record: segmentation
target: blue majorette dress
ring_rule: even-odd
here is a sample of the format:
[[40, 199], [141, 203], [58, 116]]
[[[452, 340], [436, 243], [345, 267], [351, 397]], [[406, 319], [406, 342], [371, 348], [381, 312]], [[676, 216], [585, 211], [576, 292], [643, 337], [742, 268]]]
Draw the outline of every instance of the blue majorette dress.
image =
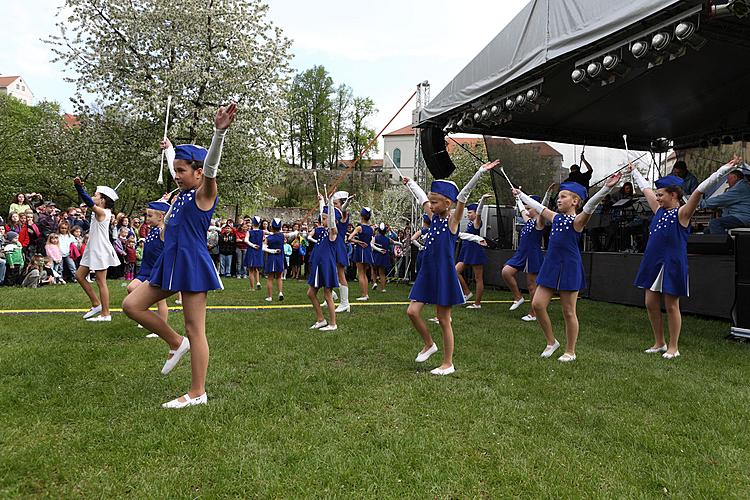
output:
[[[424, 258], [424, 247], [417, 252], [417, 255], [415, 261], [415, 272], [418, 273], [421, 267], [422, 262]], [[429, 232], [429, 228], [422, 227], [420, 231], [422, 235], [419, 239], [423, 239], [425, 235]]]
[[249, 246], [245, 255], [244, 264], [247, 268], [255, 268], [259, 269], [264, 267], [264, 263], [262, 247], [263, 243], [263, 231], [259, 229], [253, 229], [248, 232], [248, 238], [251, 243], [257, 245], [257, 250]]
[[335, 288], [339, 287], [336, 255], [336, 247], [337, 241], [330, 241], [327, 228], [316, 228], [316, 238], [319, 242], [315, 244], [315, 249], [310, 258], [308, 284], [315, 288]]
[[[321, 226], [315, 227], [311, 236], [318, 242], [320, 242], [321, 236], [325, 229]], [[317, 243], [308, 242], [308, 250], [307, 250], [309, 257], [309, 262], [311, 262]], [[335, 248], [334, 251], [335, 253]]]
[[346, 222], [337, 221], [336, 224], [338, 232], [336, 242], [336, 252], [337, 264], [341, 266], [347, 267], [349, 263], [348, 253], [346, 239], [346, 234], [348, 227], [348, 218]]
[[442, 219], [435, 213], [425, 239], [422, 263], [410, 294], [409, 299], [413, 301], [444, 306], [451, 306], [464, 303], [465, 301], [455, 268], [455, 247], [458, 235], [451, 233], [448, 223], [449, 219]]
[[379, 233], [375, 235], [375, 244], [381, 248], [386, 250], [385, 254], [375, 250], [372, 251], [373, 261], [373, 266], [382, 267], [386, 269], [390, 268], [390, 250], [391, 244], [388, 236]]
[[366, 243], [366, 247], [361, 246], [355, 242], [353, 244], [353, 250], [352, 261], [358, 263], [372, 264], [373, 260], [372, 249], [370, 244], [374, 232], [371, 226], [364, 224], [360, 224], [361, 231], [356, 237], [356, 239], [363, 243]]
[[505, 264], [519, 270], [531, 274], [538, 274], [543, 263], [544, 257], [541, 247], [543, 235], [543, 231], [536, 228], [536, 219], [529, 219], [521, 229], [519, 245], [515, 253]]
[[[487, 261], [486, 255], [482, 246], [475, 242], [464, 240], [461, 243], [461, 249], [459, 253], [458, 262], [462, 262], [466, 265], [484, 265]], [[475, 235], [480, 235], [480, 228], [475, 227], [472, 221], [469, 221], [466, 228], [466, 232]]]
[[285, 262], [283, 251], [285, 240], [285, 235], [281, 232], [266, 235], [266, 241], [268, 249], [281, 250], [281, 252], [272, 254], [267, 252], [266, 256], [264, 270], [265, 273], [280, 273], [284, 270]]
[[537, 285], [541, 285], [551, 289], [562, 291], [578, 291], [586, 287], [586, 283], [581, 254], [579, 250], [579, 241], [582, 233], [577, 232], [573, 226], [575, 215], [556, 214], [553, 220], [547, 253], [537, 276]]
[[149, 232], [145, 240], [142, 257], [142, 262], [135, 279], [142, 281], [150, 280], [150, 276], [154, 266], [159, 256], [163, 252], [164, 244], [160, 237], [161, 231], [159, 227], [154, 227]]
[[209, 211], [201, 210], [196, 204], [195, 189], [181, 191], [173, 204], [166, 224], [163, 251], [155, 263], [149, 279], [151, 285], [170, 291], [201, 292], [224, 288], [209, 253], [206, 242], [207, 233], [214, 210], [218, 201], [218, 195]]
[[682, 226], [679, 221], [678, 208], [668, 209], [659, 208], [651, 222], [649, 232], [649, 237], [642, 261], [635, 282], [637, 287], [676, 296], [689, 296], [689, 289], [687, 247], [687, 240], [691, 230]]

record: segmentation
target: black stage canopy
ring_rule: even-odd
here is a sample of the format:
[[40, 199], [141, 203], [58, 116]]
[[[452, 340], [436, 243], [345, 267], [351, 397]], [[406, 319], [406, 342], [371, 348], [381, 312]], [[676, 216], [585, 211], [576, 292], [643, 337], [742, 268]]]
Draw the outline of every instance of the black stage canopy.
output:
[[[623, 148], [623, 133], [633, 149], [648, 149], [653, 139], [664, 137], [673, 140], [676, 149], [732, 140], [750, 139], [750, 16], [746, 14], [750, 0], [733, 0], [728, 2], [632, 0], [533, 0], [419, 113], [419, 127], [436, 127], [448, 131]], [[582, 82], [574, 83], [573, 74], [578, 68]], [[645, 53], [638, 58], [634, 54], [645, 48]]]

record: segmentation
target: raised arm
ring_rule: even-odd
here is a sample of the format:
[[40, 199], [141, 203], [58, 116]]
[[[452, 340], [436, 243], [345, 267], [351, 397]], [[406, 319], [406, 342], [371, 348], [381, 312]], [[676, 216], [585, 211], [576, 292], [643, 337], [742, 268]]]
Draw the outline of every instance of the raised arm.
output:
[[621, 178], [621, 173], [618, 172], [609, 177], [609, 178], [605, 184], [597, 193], [590, 197], [584, 206], [581, 213], [577, 215], [574, 221], [574, 227], [576, 231], [581, 232], [590, 219], [596, 208], [601, 202], [619, 182]]
[[557, 213], [547, 208], [539, 202], [533, 199], [522, 191], [518, 189], [514, 188], [513, 193], [523, 204], [527, 205], [536, 210], [540, 217], [549, 221], [552, 222]]
[[402, 177], [402, 182], [409, 190], [412, 194], [419, 205], [423, 210], [427, 214], [432, 218], [432, 212], [429, 203], [429, 199], [424, 191], [414, 180], [407, 177]]
[[171, 142], [168, 138], [166, 138], [160, 142], [160, 146], [164, 153], [166, 157], [168, 167], [171, 175], [174, 180], [176, 174], [174, 166], [174, 162], [176, 154], [175, 150]]
[[337, 237], [337, 227], [335, 217], [335, 210], [333, 202], [329, 197], [328, 206], [328, 235], [329, 241], [334, 242]]
[[102, 221], [106, 214], [103, 208], [96, 206], [93, 200], [86, 191], [83, 183], [79, 177], [76, 177], [74, 180], [75, 187], [78, 193], [82, 200], [95, 214], [98, 221]]
[[488, 172], [496, 166], [500, 164], [500, 159], [495, 160], [484, 164], [478, 169], [474, 175], [459, 193], [457, 199], [456, 208], [449, 220], [449, 228], [452, 234], [456, 234], [464, 211], [465, 205], [471, 192], [484, 174]]
[[593, 172], [593, 169], [591, 165], [585, 158], [584, 153], [581, 153], [580, 160], [581, 167], [586, 166], [587, 168], [587, 172]]
[[708, 192], [723, 181], [723, 176], [735, 169], [742, 161], [740, 157], [735, 154], [732, 159], [726, 164], [722, 166], [715, 172], [702, 182], [698, 186], [693, 192], [686, 203], [679, 209], [678, 214], [680, 222], [683, 227], [687, 227], [691, 218], [699, 205], [704, 193]]
[[196, 192], [196, 205], [202, 210], [209, 210], [213, 205], [217, 195], [216, 175], [217, 175], [220, 162], [224, 139], [227, 131], [236, 117], [237, 111], [237, 105], [233, 103], [226, 107], [221, 107], [216, 111], [214, 133], [212, 139], [204, 164], [203, 171], [203, 180], [201, 185]]
[[477, 222], [473, 225], [478, 229], [482, 227], [482, 220], [481, 215], [484, 205], [485, 199], [491, 195], [491, 193], [485, 193], [479, 200], [476, 212], [476, 216], [475, 221]]
[[660, 208], [654, 192], [647, 181], [634, 165], [630, 162], [629, 169], [636, 184], [643, 194], [647, 201], [649, 206], [654, 214]]

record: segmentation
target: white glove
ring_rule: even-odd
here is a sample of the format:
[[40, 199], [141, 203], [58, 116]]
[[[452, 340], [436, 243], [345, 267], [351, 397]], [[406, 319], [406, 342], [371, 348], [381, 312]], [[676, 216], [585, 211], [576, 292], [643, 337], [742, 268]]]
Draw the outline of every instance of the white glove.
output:
[[406, 185], [409, 190], [410, 190], [420, 206], [422, 206], [429, 201], [427, 195], [417, 183], [411, 178]]
[[459, 193], [457, 197], [458, 201], [465, 204], [468, 200], [469, 196], [471, 192], [479, 181], [483, 174], [489, 171], [484, 168], [480, 168], [469, 181]]
[[524, 204], [532, 208], [537, 211], [537, 213], [541, 214], [545, 208], [541, 203], [536, 201], [526, 194], [520, 190], [518, 197]]
[[458, 237], [462, 240], [469, 241], [480, 244], [484, 244], [485, 243], [485, 239], [478, 235], [476, 235], [469, 233], [463, 232], [459, 232], [459, 233]]
[[228, 129], [214, 129], [214, 133], [212, 139], [206, 158], [204, 162], [203, 175], [209, 178], [215, 178], [218, 172], [218, 168], [220, 161], [224, 138]]
[[590, 197], [586, 203], [583, 208], [583, 212], [589, 214], [593, 214], [600, 202], [609, 194], [612, 189], [612, 187], [603, 186], [597, 193]]
[[639, 170], [635, 169], [631, 173], [634, 181], [635, 181], [638, 187], [642, 193], [646, 189], [651, 189], [650, 185], [646, 179], [643, 176]]
[[711, 189], [714, 185], [719, 183], [722, 177], [737, 168], [733, 163], [728, 163], [719, 168], [716, 172], [712, 173], [709, 177], [699, 184], [696, 190], [702, 192], [700, 193], [705, 193]]

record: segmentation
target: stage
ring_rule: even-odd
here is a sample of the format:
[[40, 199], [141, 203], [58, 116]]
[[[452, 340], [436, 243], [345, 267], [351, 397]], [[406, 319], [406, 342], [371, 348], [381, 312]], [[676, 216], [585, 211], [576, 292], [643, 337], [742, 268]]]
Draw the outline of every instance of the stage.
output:
[[[682, 298], [680, 302], [682, 312], [729, 319], [735, 293], [735, 263], [733, 255], [689, 255], [689, 280], [691, 297]], [[581, 291], [580, 296], [595, 300], [626, 305], [644, 306], [644, 291], [633, 285], [643, 254], [630, 253], [590, 252], [582, 252], [582, 258], [586, 274], [587, 288]], [[513, 250], [486, 250], [488, 258], [484, 275], [486, 284], [505, 288], [501, 275], [502, 265], [514, 254]], [[526, 289], [526, 274], [518, 272], [517, 278], [520, 288]]]

